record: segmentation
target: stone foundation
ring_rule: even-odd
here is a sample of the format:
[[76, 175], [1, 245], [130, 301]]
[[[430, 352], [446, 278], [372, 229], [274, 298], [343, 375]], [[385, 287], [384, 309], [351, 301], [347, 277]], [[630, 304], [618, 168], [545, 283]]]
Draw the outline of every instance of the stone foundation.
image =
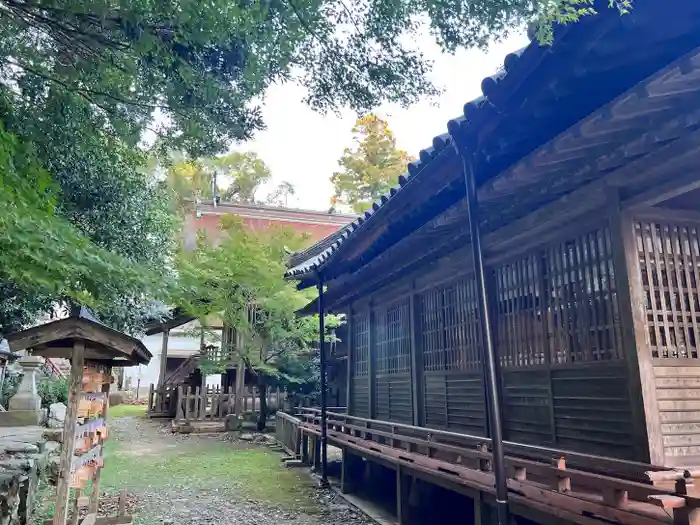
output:
[[0, 429], [0, 525], [22, 525], [29, 523], [31, 511], [37, 492], [39, 478], [48, 465], [50, 450], [54, 453], [60, 449], [60, 444], [53, 442], [47, 442], [44, 437], [44, 428], [36, 426], [8, 427]]

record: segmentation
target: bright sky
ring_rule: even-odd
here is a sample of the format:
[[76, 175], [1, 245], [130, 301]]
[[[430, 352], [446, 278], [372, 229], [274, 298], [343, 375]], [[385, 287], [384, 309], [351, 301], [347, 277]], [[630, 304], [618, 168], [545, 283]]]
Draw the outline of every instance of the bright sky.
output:
[[[345, 111], [339, 116], [334, 114], [320, 115], [301, 102], [305, 90], [292, 84], [273, 87], [268, 93], [263, 111], [267, 129], [257, 134], [253, 141], [237, 146], [238, 150], [254, 151], [270, 166], [274, 180], [269, 186], [261, 189], [258, 197], [266, 195], [270, 189], [283, 181], [289, 181], [295, 186], [296, 195], [289, 200], [288, 207], [324, 210], [329, 208], [333, 189], [329, 179], [338, 166], [337, 162], [343, 151], [352, 141], [351, 131], [357, 116], [350, 111]], [[425, 100], [406, 109], [393, 105], [385, 105], [375, 112], [387, 120], [397, 139], [398, 146], [417, 158], [420, 150], [431, 146], [433, 137], [447, 131], [447, 121], [462, 114], [464, 103], [481, 95], [480, 85], [483, 78], [493, 74], [501, 67], [505, 55], [528, 44], [525, 35], [517, 35], [493, 46], [486, 52], [472, 50], [450, 55], [441, 54], [438, 47], [428, 38], [421, 44], [424, 54], [434, 61], [432, 80], [443, 89], [442, 95], [433, 101]]]

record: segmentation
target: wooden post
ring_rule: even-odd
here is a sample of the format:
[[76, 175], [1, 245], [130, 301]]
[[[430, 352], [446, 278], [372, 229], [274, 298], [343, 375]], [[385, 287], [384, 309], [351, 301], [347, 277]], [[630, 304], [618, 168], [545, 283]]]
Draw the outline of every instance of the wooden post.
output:
[[423, 400], [423, 355], [421, 331], [421, 323], [420, 298], [418, 294], [413, 293], [411, 297], [410, 309], [411, 335], [411, 366], [412, 388], [413, 425], [418, 426], [422, 426], [424, 419], [422, 398]]
[[148, 412], [156, 411], [156, 407], [154, 403], [155, 398], [154, 397], [154, 387], [152, 383], [149, 387], [148, 402]]
[[408, 508], [409, 492], [409, 481], [405, 475], [401, 466], [399, 465], [396, 470], [396, 505], [397, 521], [399, 525], [404, 525], [408, 522], [409, 512]]
[[321, 444], [320, 439], [315, 436], [313, 438], [313, 467], [314, 471], [318, 471], [320, 466], [321, 456]]
[[372, 304], [370, 304], [369, 318], [368, 351], [368, 375], [369, 387], [368, 389], [369, 419], [374, 419], [376, 412], [375, 388], [376, 383], [375, 379], [376, 373], [375, 361], [376, 353], [375, 347], [376, 337], [375, 314], [374, 309]]
[[353, 414], [352, 398], [353, 394], [352, 384], [355, 371], [354, 362], [354, 353], [353, 348], [355, 343], [354, 338], [354, 334], [353, 313], [351, 308], [347, 318], [347, 355], [346, 378], [346, 414], [349, 415]]
[[301, 462], [308, 465], [309, 461], [309, 438], [308, 433], [302, 432], [301, 441]]
[[186, 404], [186, 399], [183, 390], [183, 386], [179, 385], [177, 389], [176, 412], [176, 418], [181, 421], [185, 419], [183, 402]]
[[557, 475], [557, 486], [556, 490], [559, 492], [571, 492], [571, 481], [570, 477], [565, 474], [566, 468], [566, 463], [564, 457], [557, 459], [556, 464], [557, 468], [562, 472]]
[[[98, 507], [100, 496], [100, 485], [102, 468], [97, 468], [93, 477], [90, 499], [89, 508], [89, 514], [96, 514], [98, 511]], [[102, 418], [104, 419], [106, 426], [109, 409], [109, 400], [110, 382], [103, 384], [101, 389], [105, 396], [102, 414]], [[111, 375], [111, 367], [107, 369], [107, 373]]]
[[75, 433], [78, 416], [78, 407], [82, 389], [82, 383], [84, 364], [84, 356], [85, 344], [83, 340], [76, 340], [74, 344], [71, 361], [71, 368], [68, 405], [64, 424], [63, 443], [59, 465], [57, 493], [53, 521], [53, 525], [65, 525], [67, 520], [69, 494], [70, 490], [71, 468], [73, 454], [75, 443]]
[[349, 491], [350, 480], [349, 477], [350, 459], [350, 455], [349, 448], [343, 447], [342, 453], [341, 476], [341, 483], [340, 488], [342, 493], [347, 494]]
[[646, 313], [644, 308], [645, 294], [642, 283], [633, 219], [620, 211], [618, 194], [610, 196], [612, 211], [610, 218], [610, 228], [611, 246], [615, 271], [625, 363], [627, 364], [630, 402], [632, 414], [635, 460], [640, 461], [649, 461], [655, 465], [663, 465], [665, 460], [664, 449], [651, 355], [648, 342], [648, 334], [646, 326]]
[[158, 385], [159, 389], [163, 389], [165, 378], [167, 366], [167, 359], [169, 336], [169, 329], [163, 329], [162, 346], [160, 360], [160, 368]]

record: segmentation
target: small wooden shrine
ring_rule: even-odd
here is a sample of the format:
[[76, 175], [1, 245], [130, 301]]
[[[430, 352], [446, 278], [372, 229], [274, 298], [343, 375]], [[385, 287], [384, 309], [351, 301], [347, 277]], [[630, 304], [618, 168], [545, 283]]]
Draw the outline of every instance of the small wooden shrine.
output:
[[[74, 308], [69, 317], [12, 334], [7, 337], [10, 349], [14, 351], [25, 350], [35, 356], [70, 359], [71, 363], [68, 404], [65, 421], [54, 517], [45, 525], [67, 525], [70, 505], [70, 524], [78, 524], [82, 508], [87, 507], [87, 513], [81, 525], [131, 524], [132, 518], [124, 513], [124, 492], [122, 491], [118, 517], [97, 518], [100, 493], [100, 475], [103, 464], [103, 444], [108, 437], [107, 422], [110, 386], [113, 379], [111, 372], [113, 366], [131, 366], [148, 363], [152, 357], [141, 341], [102, 324], [86, 308]], [[82, 492], [87, 486], [91, 482], [90, 495], [83, 496]], [[70, 502], [70, 489], [74, 489], [74, 499]]]

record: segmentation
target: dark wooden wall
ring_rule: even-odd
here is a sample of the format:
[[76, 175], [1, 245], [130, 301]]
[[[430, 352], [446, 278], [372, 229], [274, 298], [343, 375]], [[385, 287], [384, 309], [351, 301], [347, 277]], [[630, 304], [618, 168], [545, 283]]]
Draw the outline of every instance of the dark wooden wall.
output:
[[645, 394], [645, 401], [650, 442], [656, 451], [656, 461], [668, 466], [700, 465], [700, 219], [699, 213], [658, 210], [636, 215], [629, 225], [633, 239], [634, 258], [631, 270], [635, 274], [642, 317], [637, 319], [640, 343], [640, 354], [647, 358], [651, 365], [642, 379], [652, 386]]
[[[635, 392], [624, 350], [617, 265], [625, 258], [617, 258], [608, 221], [572, 234], [563, 233], [557, 240], [490, 259], [487, 266], [501, 380], [505, 436], [508, 440], [636, 460], [648, 460], [646, 436], [637, 433], [642, 415], [634, 410]], [[450, 430], [476, 435], [489, 435], [483, 367], [483, 349], [476, 286], [469, 270], [471, 263], [468, 250], [461, 250], [461, 263], [452, 255], [450, 264], [441, 264], [422, 276], [413, 275], [389, 290], [380, 290], [352, 306], [350, 315], [351, 331], [350, 412], [355, 415]]]

